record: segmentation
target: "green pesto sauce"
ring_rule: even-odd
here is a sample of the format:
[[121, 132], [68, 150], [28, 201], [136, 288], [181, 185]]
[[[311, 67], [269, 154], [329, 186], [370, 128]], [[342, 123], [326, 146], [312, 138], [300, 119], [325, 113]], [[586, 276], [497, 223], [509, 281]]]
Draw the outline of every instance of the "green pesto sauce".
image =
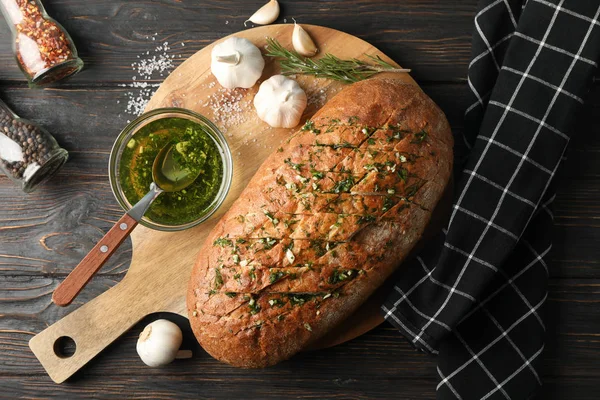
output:
[[180, 143], [185, 142], [185, 153], [181, 154], [185, 160], [194, 160], [195, 164], [185, 165], [189, 169], [200, 168], [201, 172], [197, 180], [185, 189], [177, 192], [165, 192], [156, 199], [145, 215], [149, 219], [157, 223], [168, 225], [180, 225], [192, 222], [204, 215], [215, 199], [220, 189], [223, 177], [223, 161], [218, 147], [204, 126], [192, 121], [182, 118], [164, 118], [150, 123], [139, 130], [125, 147], [121, 158], [119, 178], [122, 189], [127, 199], [132, 205], [138, 202], [149, 190], [152, 179], [152, 167], [155, 157], [164, 146], [170, 143]]

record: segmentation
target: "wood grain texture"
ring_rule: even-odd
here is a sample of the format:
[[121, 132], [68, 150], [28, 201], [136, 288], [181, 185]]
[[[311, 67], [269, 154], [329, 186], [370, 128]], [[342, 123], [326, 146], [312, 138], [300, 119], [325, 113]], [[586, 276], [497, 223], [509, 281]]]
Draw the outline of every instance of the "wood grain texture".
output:
[[[132, 73], [131, 64], [138, 61], [137, 56], [153, 49], [160, 43], [168, 42], [177, 64], [212, 42], [227, 35], [250, 28], [242, 24], [258, 7], [264, 4], [265, 0], [237, 1], [232, 0], [206, 1], [182, 0], [156, 0], [150, 1], [134, 0], [94, 1], [93, 6], [82, 0], [57, 0], [44, 2], [48, 12], [62, 24], [72, 36], [86, 67], [81, 73], [60, 85], [82, 87], [101, 84], [131, 82]], [[349, 33], [367, 41], [387, 54], [394, 54], [396, 62], [414, 70], [413, 76], [420, 82], [429, 81], [464, 82], [466, 69], [470, 58], [472, 19], [476, 12], [477, 0], [403, 0], [401, 4], [394, 0], [368, 0], [288, 1], [282, 0], [281, 5], [282, 12], [276, 23], [291, 23], [294, 17], [299, 23], [326, 26]], [[12, 55], [9, 29], [4, 23], [0, 25], [0, 74], [0, 81], [26, 83]], [[158, 82], [165, 78], [158, 74], [151, 81]]]
[[[85, 387], [78, 381], [54, 388], [51, 397], [60, 398], [97, 399], [100, 392], [106, 398], [123, 398], [125, 392], [127, 398], [138, 399], [234, 399], [251, 397], [265, 399], [300, 398], [337, 399], [353, 400], [358, 399], [376, 399], [389, 400], [392, 393], [401, 392], [401, 399], [420, 400], [430, 400], [435, 398], [435, 388], [437, 381], [433, 379], [382, 378], [375, 376], [349, 378], [344, 373], [335, 378], [320, 378], [311, 380], [289, 379], [290, 376], [258, 379], [253, 378], [237, 379], [234, 386], [230, 377], [219, 377], [211, 379], [194, 380], [184, 376], [175, 376], [163, 378], [159, 387], [152, 378], [147, 376], [134, 380], [117, 375], [108, 382], [99, 377], [85, 377], [89, 382]], [[598, 385], [596, 378], [559, 378], [549, 377], [535, 399], [552, 400], [582, 400], [595, 399], [595, 391]], [[43, 390], [36, 376], [20, 378], [8, 377], [3, 382], [5, 390], [16, 396], [29, 397], [31, 393], [39, 393]], [[225, 390], [231, 397], [222, 396]]]
[[[48, 12], [62, 24], [72, 36], [87, 67], [79, 74], [70, 80], [68, 85], [84, 86], [101, 82], [130, 82], [132, 77], [131, 64], [137, 60], [137, 55], [153, 50], [158, 43], [168, 42], [177, 62], [184, 60], [203, 47], [222, 37], [246, 29], [243, 23], [265, 0], [237, 1], [154, 0], [150, 1], [135, 0], [95, 1], [91, 7], [89, 1], [75, 0], [45, 1]], [[404, 0], [401, 4], [394, 0], [366, 1], [362, 0], [296, 1], [282, 1], [282, 11], [277, 23], [292, 23], [292, 17], [300, 23], [326, 26], [352, 34], [366, 40], [386, 53], [397, 54], [396, 61], [415, 70], [417, 78], [451, 81], [463, 80], [470, 53], [471, 19], [475, 12], [477, 1]], [[0, 34], [4, 39], [0, 44], [0, 81], [25, 82], [12, 56], [8, 27], [1, 23]], [[153, 81], [163, 80], [158, 73]], [[156, 34], [155, 42], [150, 38]]]
[[[46, 125], [72, 156], [58, 177], [32, 196], [22, 195], [0, 174], [0, 397], [117, 398], [235, 398], [255, 393], [262, 398], [373, 398], [434, 399], [435, 386], [435, 360], [414, 351], [399, 333], [387, 325], [343, 345], [323, 351], [302, 354], [279, 366], [259, 373], [235, 370], [219, 364], [197, 349], [186, 332], [186, 344], [195, 351], [195, 358], [155, 370], [144, 367], [134, 350], [137, 334], [156, 315], [143, 320], [63, 386], [53, 384], [26, 345], [34, 334], [121, 281], [131, 259], [131, 244], [127, 241], [71, 306], [64, 309], [51, 305], [51, 292], [122, 214], [110, 191], [106, 169], [112, 141], [131, 116], [124, 113], [127, 89], [117, 85], [131, 81], [131, 64], [138, 54], [153, 49], [158, 42], [169, 40], [178, 63], [218, 37], [243, 29], [241, 22], [263, 1], [118, 1], [45, 0], [46, 8], [70, 30], [88, 66], [78, 77], [50, 90], [28, 90], [11, 54], [8, 29], [0, 22], [0, 94], [17, 113]], [[551, 266], [550, 297], [546, 308], [548, 340], [544, 357], [544, 386], [538, 399], [593, 400], [600, 389], [600, 323], [598, 317], [600, 277], [600, 158], [600, 123], [600, 88], [596, 85], [590, 92], [560, 175]], [[283, 2], [283, 18], [296, 17], [301, 22], [325, 25], [363, 37], [403, 65], [412, 68], [421, 86], [445, 111], [456, 135], [460, 135], [466, 100], [465, 74], [470, 51], [471, 21], [477, 1], [366, 1]], [[157, 42], [144, 37], [157, 32]]]

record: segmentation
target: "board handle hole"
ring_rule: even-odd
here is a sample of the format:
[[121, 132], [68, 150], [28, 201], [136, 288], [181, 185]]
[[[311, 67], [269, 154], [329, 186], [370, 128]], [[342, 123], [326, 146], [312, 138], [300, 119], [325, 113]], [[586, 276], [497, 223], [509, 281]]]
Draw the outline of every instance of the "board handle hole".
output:
[[55, 342], [53, 348], [54, 352], [58, 357], [63, 358], [69, 358], [75, 353], [76, 349], [76, 344], [74, 340], [70, 337], [66, 336], [60, 336]]

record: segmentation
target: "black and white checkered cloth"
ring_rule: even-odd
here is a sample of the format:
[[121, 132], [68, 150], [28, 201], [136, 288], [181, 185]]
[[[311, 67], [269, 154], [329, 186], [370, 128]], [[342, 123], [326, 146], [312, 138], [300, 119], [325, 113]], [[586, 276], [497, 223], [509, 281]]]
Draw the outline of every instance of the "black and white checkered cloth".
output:
[[572, 127], [600, 58], [600, 0], [481, 0], [474, 22], [473, 54], [468, 73], [468, 81], [473, 103], [466, 111], [465, 145], [470, 150], [458, 178], [453, 207], [447, 229], [412, 262], [403, 267], [404, 275], [397, 283], [383, 307], [386, 319], [399, 328], [418, 349], [438, 355], [437, 399], [524, 399], [532, 397], [541, 384], [540, 357], [544, 347], [544, 321], [540, 312], [547, 296], [547, 255], [551, 247], [552, 203], [554, 196], [551, 184], [568, 143]]

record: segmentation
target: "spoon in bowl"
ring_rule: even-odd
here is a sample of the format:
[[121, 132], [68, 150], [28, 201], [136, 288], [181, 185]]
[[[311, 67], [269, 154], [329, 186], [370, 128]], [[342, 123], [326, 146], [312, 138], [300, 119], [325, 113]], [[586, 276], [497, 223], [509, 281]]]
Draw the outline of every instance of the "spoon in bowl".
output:
[[201, 170], [197, 167], [193, 172], [179, 164], [173, 152], [176, 144], [170, 143], [162, 148], [155, 158], [152, 168], [152, 177], [153, 181], [150, 186], [150, 191], [142, 198], [128, 211], [122, 217], [97, 244], [54, 291], [51, 299], [57, 306], [68, 306], [73, 300], [130, 234], [147, 211], [156, 198], [163, 192], [174, 192], [182, 190], [191, 185], [200, 175]]

